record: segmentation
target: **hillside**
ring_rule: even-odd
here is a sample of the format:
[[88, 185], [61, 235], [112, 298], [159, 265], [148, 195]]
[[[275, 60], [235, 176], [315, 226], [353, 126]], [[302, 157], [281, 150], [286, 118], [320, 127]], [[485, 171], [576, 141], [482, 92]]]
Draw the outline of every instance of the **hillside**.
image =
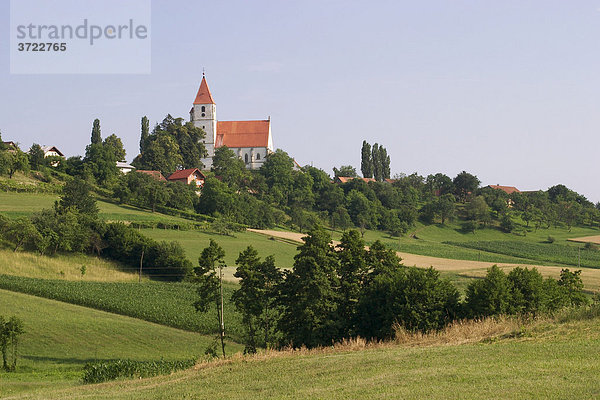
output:
[[[48, 390], [64, 387], [77, 386], [80, 382], [84, 363], [96, 360], [129, 359], [140, 360], [176, 360], [187, 359], [201, 356], [213, 338], [135, 319], [60, 302], [17, 293], [0, 290], [0, 309], [3, 315], [15, 315], [23, 321], [25, 330], [19, 349], [20, 356], [17, 372], [12, 373], [0, 372], [0, 398], [21, 393], [33, 393], [41, 390], [39, 396], [45, 397]], [[229, 343], [231, 351], [240, 351], [242, 347], [234, 343]]]
[[205, 365], [168, 376], [75, 387], [20, 398], [159, 399], [179, 399], [183, 398], [206, 399], [322, 398], [333, 399], [356, 398], [385, 399], [393, 398], [422, 399], [468, 398], [473, 399], [570, 398], [592, 398], [598, 395], [600, 388], [597, 377], [600, 372], [600, 360], [597, 349], [600, 344], [600, 318], [567, 322], [557, 324], [553, 321], [541, 322], [519, 328], [507, 334], [469, 344], [403, 345], [391, 345], [357, 350], [323, 351], [293, 353], [285, 352], [264, 357], [248, 358], [237, 357], [229, 361]]

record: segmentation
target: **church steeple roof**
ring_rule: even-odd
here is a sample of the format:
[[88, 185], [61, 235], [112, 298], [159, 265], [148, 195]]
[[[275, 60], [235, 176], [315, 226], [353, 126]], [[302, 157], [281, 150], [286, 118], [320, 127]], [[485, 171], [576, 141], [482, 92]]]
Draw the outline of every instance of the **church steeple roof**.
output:
[[212, 97], [205, 78], [204, 73], [203, 76], [200, 86], [193, 104], [215, 104], [215, 103]]

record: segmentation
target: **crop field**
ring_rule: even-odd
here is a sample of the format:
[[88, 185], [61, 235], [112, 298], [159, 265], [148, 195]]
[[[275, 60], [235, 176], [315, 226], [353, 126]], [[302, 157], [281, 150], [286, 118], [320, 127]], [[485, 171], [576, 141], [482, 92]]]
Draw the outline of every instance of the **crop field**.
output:
[[[140, 283], [122, 282], [96, 282], [74, 281], [42, 279], [0, 275], [0, 289], [24, 293], [128, 316], [155, 323], [198, 333], [212, 334], [217, 332], [216, 311], [211, 310], [204, 314], [197, 313], [193, 305], [197, 298], [194, 284], [182, 283], [145, 282]], [[236, 285], [227, 282], [224, 286], [225, 300], [225, 314], [226, 334], [233, 340], [239, 341], [242, 334], [241, 317], [235, 310], [234, 306], [229, 300]]]
[[266, 399], [312, 398], [333, 399], [441, 399], [454, 398], [477, 399], [513, 399], [534, 398], [570, 399], [597, 398], [600, 393], [600, 358], [597, 350], [600, 345], [600, 319], [590, 319], [560, 323], [543, 323], [536, 326], [525, 326], [509, 334], [487, 337], [470, 344], [394, 345], [366, 348], [348, 346], [347, 350], [286, 353], [244, 358], [240, 357], [205, 365], [166, 376], [76, 387], [44, 393], [45, 398], [128, 399]]
[[512, 241], [472, 241], [470, 242], [448, 242], [449, 245], [469, 248], [504, 255], [512, 255], [523, 258], [547, 263], [586, 267], [587, 268], [600, 268], [600, 251], [582, 248], [580, 246], [552, 243], [536, 243]]
[[[151, 360], [181, 360], [203, 356], [205, 349], [212, 343], [213, 338], [194, 333], [162, 326], [136, 319], [19, 293], [0, 290], [0, 314], [7, 316], [15, 315], [23, 321], [25, 331], [20, 341], [17, 371], [13, 373], [0, 372], [0, 398], [22, 394], [36, 394], [43, 398], [49, 390], [80, 385], [83, 365], [87, 362], [97, 360], [129, 359], [142, 361]], [[230, 342], [227, 349], [233, 352], [241, 351], [242, 346]]]

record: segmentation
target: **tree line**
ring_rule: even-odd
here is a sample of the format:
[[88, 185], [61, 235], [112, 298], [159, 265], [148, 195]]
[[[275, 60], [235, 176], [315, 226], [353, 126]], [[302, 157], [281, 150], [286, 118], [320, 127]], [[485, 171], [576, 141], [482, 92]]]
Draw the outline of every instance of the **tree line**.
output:
[[66, 253], [79, 252], [95, 253], [100, 256], [120, 262], [125, 269], [137, 271], [142, 266], [144, 274], [167, 280], [182, 280], [192, 271], [192, 264], [186, 257], [183, 249], [179, 243], [162, 241], [158, 242], [143, 235], [136, 230], [122, 223], [107, 223], [99, 218], [96, 201], [92, 195], [90, 184], [79, 178], [73, 178], [64, 185], [62, 195], [53, 208], [45, 209], [30, 216], [12, 220], [0, 215], [0, 238], [12, 245], [14, 251], [24, 249], [50, 255], [60, 252]]
[[[259, 348], [327, 346], [342, 340], [359, 336], [371, 340], [383, 340], [393, 338], [396, 325], [410, 331], [426, 332], [439, 330], [451, 322], [460, 319], [512, 314], [536, 314], [555, 311], [564, 307], [585, 305], [589, 302], [584, 293], [579, 271], [562, 270], [560, 279], [545, 278], [534, 268], [515, 268], [507, 274], [495, 266], [489, 269], [485, 278], [472, 281], [468, 286], [464, 301], [455, 286], [432, 268], [424, 269], [403, 266], [397, 254], [377, 240], [367, 250], [359, 231], [351, 230], [344, 233], [338, 246], [333, 247], [329, 233], [317, 226], [305, 237], [294, 259], [293, 269], [287, 271], [276, 268], [274, 257], [260, 258], [257, 251], [251, 246], [242, 251], [236, 261], [237, 269], [234, 276], [240, 279], [239, 286], [231, 298], [242, 315], [245, 333], [246, 352], [254, 352]], [[216, 242], [212, 242], [204, 249], [191, 279], [198, 284], [197, 310], [203, 312], [214, 310], [218, 320], [223, 354], [225, 329], [219, 271], [225, 252]]]
[[[114, 161], [124, 159], [125, 153], [120, 139], [113, 134], [102, 140], [99, 120], [94, 120], [91, 138], [84, 157], [71, 157], [60, 162], [53, 170], [79, 177], [97, 186], [102, 194], [120, 202], [144, 207], [153, 210], [166, 208], [212, 216], [222, 221], [261, 228], [283, 225], [306, 232], [316, 224], [323, 224], [342, 230], [351, 228], [383, 230], [395, 236], [404, 234], [411, 230], [419, 220], [428, 224], [460, 220], [465, 233], [492, 226], [506, 232], [562, 226], [569, 229], [575, 225], [600, 226], [600, 209], [583, 196], [562, 185], [556, 185], [545, 191], [507, 194], [501, 190], [483, 187], [476, 175], [463, 171], [452, 178], [442, 173], [423, 176], [417, 174], [389, 176], [389, 156], [385, 147], [364, 141], [361, 150], [361, 170], [364, 177], [375, 177], [375, 182], [367, 182], [357, 179], [344, 183], [335, 183], [326, 171], [310, 166], [297, 168], [293, 159], [284, 151], [278, 150], [268, 155], [264, 164], [258, 171], [249, 171], [233, 151], [224, 146], [216, 149], [211, 170], [206, 172], [207, 178], [200, 197], [196, 194], [200, 189], [177, 183], [161, 183], [141, 173], [119, 174]], [[150, 131], [148, 118], [141, 118], [140, 153], [132, 162], [137, 168], [159, 171], [167, 177], [178, 168], [202, 167], [201, 158], [207, 154], [201, 140], [205, 132], [182, 119], [168, 115]], [[33, 168], [44, 169], [43, 151], [35, 144], [24, 161]], [[334, 176], [357, 176], [356, 170], [349, 165], [334, 169]], [[24, 158], [6, 151], [0, 151], [2, 157]], [[0, 159], [0, 173], [6, 170]]]

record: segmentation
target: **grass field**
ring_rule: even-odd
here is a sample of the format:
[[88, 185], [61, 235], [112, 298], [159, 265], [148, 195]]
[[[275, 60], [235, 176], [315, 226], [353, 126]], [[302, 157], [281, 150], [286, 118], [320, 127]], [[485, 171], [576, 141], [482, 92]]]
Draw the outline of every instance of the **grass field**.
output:
[[[28, 252], [13, 252], [12, 250], [0, 248], [0, 274], [49, 279], [60, 279], [80, 281], [138, 281], [138, 274], [121, 271], [119, 265], [113, 262], [93, 256], [78, 254], [47, 256], [41, 256], [36, 253]], [[84, 275], [80, 274], [82, 266], [86, 266]]]
[[[79, 385], [82, 367], [86, 362], [96, 360], [128, 359], [139, 360], [174, 360], [187, 359], [201, 356], [214, 338], [204, 336], [135, 319], [23, 294], [0, 290], [0, 314], [7, 316], [15, 315], [23, 321], [26, 333], [21, 337], [19, 362], [15, 373], [0, 372], [0, 398], [21, 393], [37, 393], [41, 398], [45, 397], [48, 390], [58, 388]], [[228, 343], [228, 350], [239, 351], [243, 348], [235, 343]]]
[[[53, 207], [54, 203], [59, 197], [59, 195], [27, 193], [0, 192], [0, 213], [13, 218], [29, 215], [40, 210]], [[100, 213], [100, 217], [108, 221], [147, 222], [173, 222], [190, 223], [191, 221], [178, 217], [155, 213], [135, 207], [127, 205], [119, 205], [99, 200], [97, 202]]]
[[195, 230], [186, 231], [158, 229], [141, 229], [141, 233], [156, 240], [177, 241], [182, 245], [189, 259], [196, 265], [199, 257], [203, 249], [209, 245], [209, 240], [213, 239], [223, 248], [226, 254], [225, 261], [229, 267], [225, 269], [224, 275], [226, 279], [232, 280], [236, 268], [235, 261], [238, 257], [240, 252], [244, 250], [251, 244], [258, 252], [260, 257], [264, 259], [266, 256], [274, 255], [277, 266], [281, 268], [290, 268], [293, 264], [293, 258], [297, 251], [298, 244], [291, 244], [287, 242], [276, 240], [272, 240], [267, 236], [249, 232], [236, 232], [234, 236], [217, 235], [201, 231]]
[[597, 398], [600, 394], [600, 358], [597, 350], [600, 345], [600, 319], [574, 321], [558, 324], [551, 322], [522, 327], [510, 333], [470, 344], [392, 345], [357, 350], [286, 353], [254, 358], [238, 358], [164, 376], [145, 379], [75, 387], [26, 398], [146, 399], [293, 399], [308, 398], [331, 399], [426, 399], [462, 398], [467, 399], [559, 399]]

